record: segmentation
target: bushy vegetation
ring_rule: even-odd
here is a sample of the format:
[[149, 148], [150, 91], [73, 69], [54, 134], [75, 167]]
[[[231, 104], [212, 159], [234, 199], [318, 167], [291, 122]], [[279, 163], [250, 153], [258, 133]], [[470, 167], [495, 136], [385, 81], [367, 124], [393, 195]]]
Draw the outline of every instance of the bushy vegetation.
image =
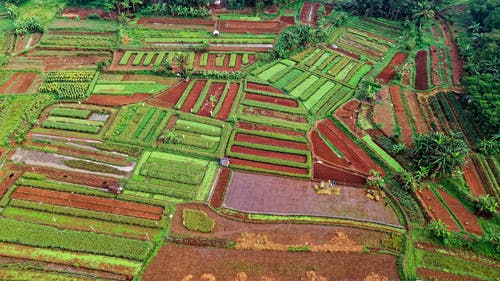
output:
[[212, 232], [215, 226], [215, 221], [208, 216], [204, 211], [189, 209], [183, 209], [183, 214], [182, 216], [183, 220], [183, 224], [187, 229], [207, 233]]

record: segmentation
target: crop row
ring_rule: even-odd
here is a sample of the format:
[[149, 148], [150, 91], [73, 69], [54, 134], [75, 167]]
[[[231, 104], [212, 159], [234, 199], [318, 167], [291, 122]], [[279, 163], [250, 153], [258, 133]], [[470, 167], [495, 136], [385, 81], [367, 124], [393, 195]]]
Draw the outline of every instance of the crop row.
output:
[[100, 131], [101, 127], [99, 126], [91, 125], [75, 124], [71, 123], [59, 122], [47, 120], [47, 121], [43, 122], [42, 126], [43, 128], [52, 129], [56, 129], [63, 130], [80, 132], [85, 133], [97, 134]]
[[72, 118], [85, 119], [90, 115], [91, 111], [91, 110], [62, 107], [54, 107], [50, 110], [49, 115], [52, 116], [68, 117]]
[[55, 94], [58, 98], [63, 99], [82, 99], [86, 97], [87, 91], [89, 84], [87, 83], [66, 83], [54, 82], [52, 83], [44, 83], [39, 86], [39, 91], [45, 93], [50, 93]]
[[45, 83], [60, 82], [91, 82], [95, 75], [95, 71], [52, 71], [47, 73], [45, 78], [44, 81]]

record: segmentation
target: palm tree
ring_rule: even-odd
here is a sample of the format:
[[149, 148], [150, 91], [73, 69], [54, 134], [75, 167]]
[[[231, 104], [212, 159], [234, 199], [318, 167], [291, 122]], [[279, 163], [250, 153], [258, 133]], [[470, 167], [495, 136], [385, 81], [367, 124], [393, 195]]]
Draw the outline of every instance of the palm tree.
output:
[[443, 240], [447, 239], [450, 235], [448, 228], [447, 224], [446, 226], [440, 219], [437, 221], [434, 220], [429, 223], [428, 227], [432, 234], [436, 236], [438, 238]]
[[421, 2], [417, 2], [417, 7], [413, 12], [413, 19], [417, 21], [420, 30], [422, 28], [422, 24], [427, 21], [434, 18], [435, 16], [435, 11], [434, 2], [428, 1], [419, 1]]

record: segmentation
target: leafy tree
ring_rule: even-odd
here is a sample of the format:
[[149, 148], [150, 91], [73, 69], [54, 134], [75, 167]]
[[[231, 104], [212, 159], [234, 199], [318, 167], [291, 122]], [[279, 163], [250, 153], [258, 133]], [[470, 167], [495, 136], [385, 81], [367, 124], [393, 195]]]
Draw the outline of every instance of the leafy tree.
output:
[[280, 34], [277, 40], [275, 48], [272, 52], [272, 55], [276, 58], [285, 58], [289, 56], [292, 51], [303, 48], [311, 44], [314, 44], [323, 41], [327, 38], [327, 35], [323, 29], [316, 29], [309, 25], [297, 25], [295, 26], [290, 26], [284, 29]]
[[427, 135], [421, 134], [414, 137], [414, 146], [412, 149], [412, 153], [417, 165], [427, 168], [431, 171], [433, 175], [438, 175], [442, 176], [449, 175], [461, 167], [466, 161], [466, 157], [469, 152], [469, 148], [467, 143], [461, 133], [450, 132], [448, 135], [441, 132], [435, 132]]
[[373, 187], [379, 189], [383, 188], [385, 187], [385, 183], [383, 178], [378, 171], [374, 170], [370, 170], [369, 174], [370, 174], [367, 179], [367, 184], [369, 187]]
[[496, 133], [498, 134], [494, 134], [491, 138], [482, 140], [479, 142], [478, 147], [480, 152], [486, 155], [495, 155], [500, 154], [500, 133]]
[[463, 79], [463, 83], [466, 88], [466, 93], [470, 99], [469, 107], [472, 111], [477, 121], [482, 124], [483, 129], [490, 132], [496, 132], [500, 131], [500, 111], [497, 109], [500, 108], [500, 96], [497, 91], [500, 87], [500, 78], [488, 73], [489, 74], [482, 74], [470, 76]]
[[448, 226], [446, 226], [440, 219], [436, 221], [434, 220], [433, 220], [429, 223], [428, 228], [433, 235], [437, 238], [442, 240], [443, 241], [447, 240], [450, 236], [450, 231], [448, 230]]

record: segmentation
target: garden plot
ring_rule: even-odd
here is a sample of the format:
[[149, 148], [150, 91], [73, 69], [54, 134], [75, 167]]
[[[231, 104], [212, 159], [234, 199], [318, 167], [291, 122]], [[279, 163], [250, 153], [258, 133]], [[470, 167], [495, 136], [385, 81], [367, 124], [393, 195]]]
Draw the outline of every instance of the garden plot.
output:
[[300, 11], [300, 22], [303, 24], [310, 24], [316, 26], [318, 18], [318, 11], [322, 4], [318, 2], [304, 2], [304, 3]]
[[35, 127], [32, 131], [32, 133], [71, 137], [95, 139], [103, 136], [104, 132], [110, 123], [109, 120], [115, 118], [116, 110], [112, 108], [99, 107], [93, 106], [74, 104], [67, 104], [65, 105], [59, 105], [50, 107], [46, 109], [40, 120], [40, 127]]
[[227, 119], [235, 106], [235, 102], [240, 91], [240, 84], [226, 81], [208, 80], [192, 80], [184, 89], [175, 106], [176, 109], [179, 109], [184, 112], [194, 113], [204, 117], [212, 117], [223, 121]]
[[239, 33], [256, 35], [261, 34], [278, 34], [285, 28], [289, 25], [288, 23], [280, 20], [270, 20], [256, 21], [234, 20], [221, 20], [219, 23], [219, 29], [221, 32], [232, 33]]
[[155, 94], [165, 90], [167, 86], [150, 81], [117, 81], [99, 80], [92, 91], [92, 94], [105, 95], [110, 95], [131, 96], [135, 94]]
[[38, 86], [42, 81], [41, 76], [36, 73], [16, 72], [13, 73], [9, 72], [2, 72], [1, 76], [9, 80], [4, 81], [0, 89], [0, 93], [5, 94], [16, 94], [27, 93], [32, 94], [37, 92]]
[[142, 18], [136, 23], [141, 25], [145, 28], [162, 29], [176, 29], [183, 30], [187, 29], [192, 30], [200, 30], [213, 31], [216, 27], [216, 20], [196, 19], [170, 18]]
[[384, 69], [381, 73], [379, 73], [375, 80], [376, 81], [382, 84], [386, 84], [392, 79], [396, 76], [397, 72], [403, 71], [401, 70], [402, 66], [406, 60], [408, 56], [408, 54], [399, 52], [394, 55], [394, 56], [389, 63]]
[[[218, 164], [215, 162], [175, 154], [159, 152], [152, 152], [146, 151], [141, 158], [133, 176], [127, 182], [125, 186], [125, 194], [131, 194], [138, 196], [163, 200], [167, 199], [180, 200], [195, 200], [202, 201], [208, 199], [208, 194], [217, 174]], [[165, 169], [168, 169], [169, 173], [165, 173]]]
[[48, 93], [55, 94], [59, 99], [80, 100], [89, 96], [97, 78], [97, 73], [94, 71], [62, 71], [54, 72], [56, 71], [46, 73], [43, 83], [39, 86], [38, 90], [43, 93]]
[[110, 51], [78, 50], [69, 49], [63, 50], [41, 49], [36, 49], [32, 51], [12, 57], [9, 64], [5, 66], [6, 69], [23, 71], [28, 70], [45, 71], [68, 70], [82, 69], [86, 70], [91, 69], [96, 70], [99, 63], [111, 60], [112, 57]]
[[341, 191], [339, 195], [318, 195], [313, 188], [314, 182], [280, 177], [235, 172], [226, 193], [224, 205], [229, 208], [250, 213], [259, 213], [283, 215], [297, 215], [312, 216], [333, 217], [367, 221], [401, 227], [397, 216], [390, 206], [384, 206], [383, 202], [367, 199], [365, 190], [346, 186], [340, 186]]
[[71, 49], [85, 49], [89, 50], [98, 49], [111, 49], [116, 46], [118, 37], [117, 34], [118, 27], [117, 23], [113, 21], [91, 20], [79, 20], [59, 19], [50, 24], [47, 31], [45, 32], [40, 41], [40, 46], [43, 48], [57, 48], [62, 49], [66, 48]]

